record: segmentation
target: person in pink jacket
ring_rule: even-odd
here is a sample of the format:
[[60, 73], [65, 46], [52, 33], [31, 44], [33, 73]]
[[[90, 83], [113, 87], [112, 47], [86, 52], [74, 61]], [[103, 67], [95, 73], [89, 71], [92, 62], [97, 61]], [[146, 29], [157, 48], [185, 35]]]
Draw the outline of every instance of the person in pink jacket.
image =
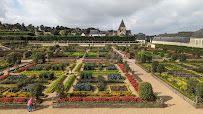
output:
[[27, 107], [28, 105], [28, 112], [31, 112], [32, 101], [32, 97], [28, 102]]

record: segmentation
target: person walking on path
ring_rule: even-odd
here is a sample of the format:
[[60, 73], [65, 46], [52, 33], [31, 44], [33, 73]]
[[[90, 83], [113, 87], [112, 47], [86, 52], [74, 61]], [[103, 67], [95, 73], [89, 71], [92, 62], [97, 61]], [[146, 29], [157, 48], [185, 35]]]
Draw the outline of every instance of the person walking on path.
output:
[[28, 112], [31, 112], [33, 110], [31, 108], [33, 103], [32, 102], [32, 97], [28, 102], [27, 107], [28, 105]]

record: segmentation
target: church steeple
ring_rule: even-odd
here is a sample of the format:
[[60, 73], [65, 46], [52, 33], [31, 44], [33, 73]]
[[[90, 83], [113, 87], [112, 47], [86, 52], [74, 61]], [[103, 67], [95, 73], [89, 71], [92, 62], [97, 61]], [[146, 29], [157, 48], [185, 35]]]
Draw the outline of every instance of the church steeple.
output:
[[121, 27], [125, 27], [125, 26], [123, 19], [119, 27], [120, 28]]

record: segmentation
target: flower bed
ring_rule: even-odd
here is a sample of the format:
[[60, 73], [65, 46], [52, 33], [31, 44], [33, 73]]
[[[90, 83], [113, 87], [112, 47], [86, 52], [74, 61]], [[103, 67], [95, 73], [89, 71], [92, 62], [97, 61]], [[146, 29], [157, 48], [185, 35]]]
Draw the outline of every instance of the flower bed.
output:
[[130, 57], [130, 54], [129, 54], [124, 51], [121, 52], [123, 53], [127, 56]]
[[139, 83], [138, 83], [134, 80], [133, 76], [127, 73], [125, 75], [128, 79], [136, 91], [138, 92], [138, 89]]
[[62, 75], [63, 71], [25, 71], [20, 74], [23, 74], [27, 76], [31, 76], [34, 75], [34, 74], [38, 76], [40, 74], [43, 72], [54, 72], [55, 77], [56, 76], [58, 76]]
[[150, 102], [152, 101], [148, 101], [142, 100], [142, 99], [138, 97], [129, 96], [126, 96], [122, 97], [95, 97], [97, 98], [91, 97], [83, 97], [85, 98], [79, 97], [74, 97], [68, 98], [56, 99], [56, 102], [60, 103], [71, 102]]
[[75, 63], [75, 61], [54, 61], [50, 62], [46, 62], [46, 64], [55, 63]]
[[121, 63], [117, 63], [117, 64], [123, 72], [127, 72], [126, 71], [122, 64]]
[[75, 72], [79, 72], [82, 66], [82, 63], [78, 64], [78, 65], [75, 70]]
[[64, 86], [65, 90], [67, 91], [70, 87], [74, 80], [76, 76], [73, 74], [72, 74], [65, 83]]
[[98, 63], [109, 64], [111, 62], [107, 61], [83, 61], [83, 63]]
[[71, 64], [70, 67], [65, 71], [68, 72], [73, 69], [76, 65], [76, 63]]
[[10, 74], [5, 74], [7, 75], [0, 76], [0, 80], [4, 79], [10, 76]]
[[67, 76], [64, 75], [60, 76], [47, 90], [46, 89], [46, 93], [50, 93], [54, 92], [55, 88], [55, 87], [58, 83], [63, 81], [66, 77]]
[[25, 70], [26, 69], [35, 65], [37, 64], [33, 63], [31, 64], [26, 66], [18, 69], [19, 70], [17, 70], [13, 72], [18, 73]]
[[128, 91], [128, 90], [127, 86], [123, 85], [124, 86], [109, 86], [111, 93], [113, 91], [120, 92], [124, 91]]
[[101, 58], [105, 59], [105, 57], [86, 57], [86, 59], [101, 59]]

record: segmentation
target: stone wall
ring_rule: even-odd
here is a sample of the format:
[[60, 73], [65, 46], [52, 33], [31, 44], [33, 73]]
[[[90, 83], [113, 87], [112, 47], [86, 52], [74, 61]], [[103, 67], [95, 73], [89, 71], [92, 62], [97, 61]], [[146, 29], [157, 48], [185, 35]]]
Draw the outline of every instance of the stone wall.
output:
[[161, 99], [155, 103], [59, 103], [53, 102], [52, 107], [55, 108], [164, 108], [163, 100]]

